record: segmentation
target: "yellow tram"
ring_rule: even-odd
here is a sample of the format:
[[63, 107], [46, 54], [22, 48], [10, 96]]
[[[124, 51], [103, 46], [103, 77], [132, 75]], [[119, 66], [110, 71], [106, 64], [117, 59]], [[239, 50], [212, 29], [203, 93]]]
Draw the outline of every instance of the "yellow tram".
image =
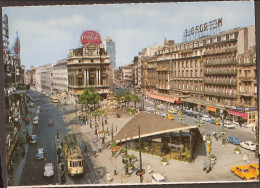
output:
[[82, 174], [84, 170], [83, 168], [84, 166], [83, 162], [84, 160], [81, 150], [74, 134], [67, 134], [69, 135], [65, 135], [64, 138], [63, 144], [65, 156], [67, 163], [68, 174], [72, 176], [80, 174]]

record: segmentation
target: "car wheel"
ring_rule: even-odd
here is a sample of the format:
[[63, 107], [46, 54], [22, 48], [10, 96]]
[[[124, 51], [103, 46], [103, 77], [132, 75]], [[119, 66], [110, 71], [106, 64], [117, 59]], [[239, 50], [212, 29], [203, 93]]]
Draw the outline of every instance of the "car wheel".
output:
[[231, 171], [233, 175], [234, 173], [235, 175], [234, 171]]
[[243, 179], [243, 180], [247, 180], [245, 176]]

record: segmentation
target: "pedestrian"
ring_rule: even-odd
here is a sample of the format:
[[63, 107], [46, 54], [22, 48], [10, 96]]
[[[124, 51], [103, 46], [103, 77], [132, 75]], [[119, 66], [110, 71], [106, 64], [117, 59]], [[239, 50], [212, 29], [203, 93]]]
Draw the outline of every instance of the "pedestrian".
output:
[[245, 153], [244, 152], [243, 159], [246, 163], [248, 160], [247, 154]]

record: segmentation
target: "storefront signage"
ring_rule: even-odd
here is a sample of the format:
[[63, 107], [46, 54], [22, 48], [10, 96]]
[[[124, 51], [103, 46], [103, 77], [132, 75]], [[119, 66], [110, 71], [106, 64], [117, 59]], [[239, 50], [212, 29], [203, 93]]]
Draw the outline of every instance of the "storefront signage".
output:
[[185, 37], [190, 36], [191, 36], [197, 33], [201, 33], [205, 31], [212, 30], [218, 28], [222, 26], [222, 18], [218, 18], [220, 19], [216, 19], [212, 21], [210, 21], [206, 23], [190, 28], [185, 30]]
[[153, 142], [161, 142], [161, 138], [153, 138]]
[[234, 106], [229, 105], [225, 105], [226, 108], [232, 109], [236, 109], [236, 107]]
[[99, 45], [103, 42], [101, 42], [101, 38], [99, 34], [97, 32], [89, 30], [89, 31], [84, 32], [81, 36], [81, 41], [82, 45], [90, 44], [90, 43]]
[[243, 111], [246, 109], [242, 107], [236, 107], [236, 110]]
[[182, 146], [177, 144], [168, 143], [168, 146], [173, 147], [180, 148]]
[[257, 109], [257, 107], [250, 107], [249, 106], [248, 111], [256, 111]]
[[216, 112], [216, 108], [210, 107], [206, 107], [206, 110]]

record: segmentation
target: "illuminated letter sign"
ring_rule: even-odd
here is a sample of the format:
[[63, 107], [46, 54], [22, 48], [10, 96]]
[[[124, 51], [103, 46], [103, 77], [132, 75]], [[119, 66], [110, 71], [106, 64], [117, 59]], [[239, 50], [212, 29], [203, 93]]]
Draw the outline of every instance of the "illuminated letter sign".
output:
[[101, 43], [101, 38], [99, 34], [97, 32], [93, 31], [89, 30], [91, 31], [88, 31], [84, 32], [81, 36], [81, 41], [82, 45], [91, 44], [89, 43], [94, 44], [100, 45], [102, 42]]

